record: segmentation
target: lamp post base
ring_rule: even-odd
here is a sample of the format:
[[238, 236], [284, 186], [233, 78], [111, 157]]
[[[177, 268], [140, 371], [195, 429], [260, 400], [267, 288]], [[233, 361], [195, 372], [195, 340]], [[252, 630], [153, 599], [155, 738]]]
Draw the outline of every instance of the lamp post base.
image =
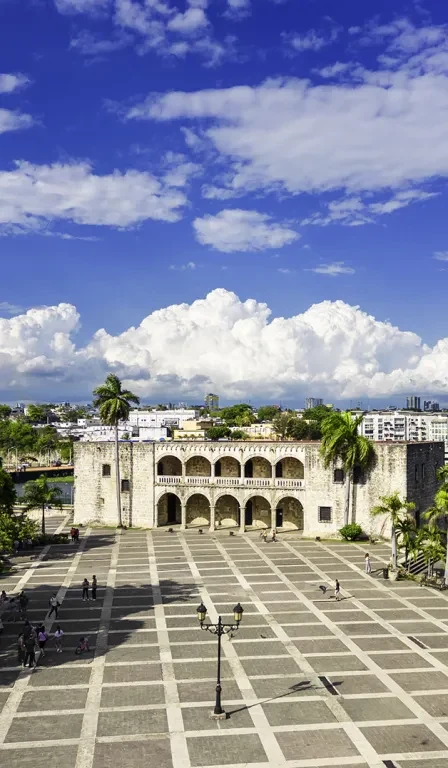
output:
[[216, 714], [213, 712], [210, 713], [210, 719], [215, 720], [223, 720], [227, 719], [228, 716], [226, 712], [223, 711], [222, 713], [218, 714]]

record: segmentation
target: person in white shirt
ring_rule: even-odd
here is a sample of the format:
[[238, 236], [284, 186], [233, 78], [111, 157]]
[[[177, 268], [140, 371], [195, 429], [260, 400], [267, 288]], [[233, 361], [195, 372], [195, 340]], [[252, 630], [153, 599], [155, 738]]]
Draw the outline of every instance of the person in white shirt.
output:
[[49, 613], [49, 617], [51, 617], [54, 612], [55, 615], [56, 620], [58, 616], [58, 611], [60, 604], [57, 599], [56, 594], [55, 592], [50, 599], [49, 602], [50, 609]]
[[60, 653], [62, 652], [62, 642], [64, 633], [60, 626], [58, 625], [54, 634], [56, 651]]

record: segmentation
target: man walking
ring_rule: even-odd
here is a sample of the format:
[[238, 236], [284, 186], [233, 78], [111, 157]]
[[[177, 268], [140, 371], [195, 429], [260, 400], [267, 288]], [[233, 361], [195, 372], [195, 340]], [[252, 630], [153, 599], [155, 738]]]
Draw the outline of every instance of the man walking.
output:
[[54, 612], [56, 620], [58, 617], [58, 610], [60, 606], [60, 604], [57, 599], [56, 593], [54, 593], [50, 599], [49, 602], [50, 609], [49, 614], [49, 618], [51, 617]]
[[36, 642], [34, 632], [28, 636], [25, 642], [25, 654], [24, 667], [26, 667], [28, 661], [29, 663], [29, 668], [36, 666], [35, 651], [35, 646]]
[[91, 599], [96, 601], [97, 593], [97, 580], [96, 575], [93, 575], [92, 579], [91, 590]]

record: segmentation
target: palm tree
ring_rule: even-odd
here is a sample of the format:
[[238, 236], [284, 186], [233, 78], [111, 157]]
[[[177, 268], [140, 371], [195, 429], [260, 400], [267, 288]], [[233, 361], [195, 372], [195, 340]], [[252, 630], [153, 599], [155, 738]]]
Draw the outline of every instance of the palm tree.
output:
[[45, 509], [50, 506], [58, 509], [62, 509], [62, 503], [61, 499], [62, 491], [56, 487], [51, 487], [45, 475], [41, 475], [38, 479], [26, 482], [24, 486], [24, 494], [20, 500], [25, 506], [25, 512], [37, 508], [42, 510], [42, 534], [45, 534]]
[[397, 529], [404, 518], [409, 518], [411, 512], [415, 510], [415, 503], [402, 500], [398, 492], [395, 492], [388, 496], [380, 497], [381, 504], [374, 507], [371, 511], [371, 516], [383, 516], [390, 521], [391, 525], [392, 559], [392, 564], [393, 568], [397, 568]]
[[441, 538], [442, 535], [440, 530], [433, 526], [420, 529], [417, 539], [417, 545], [423, 556], [428, 568], [428, 576], [432, 576], [433, 564], [446, 557], [446, 548], [443, 544]]
[[350, 517], [350, 494], [353, 477], [354, 469], [358, 468], [362, 471], [366, 471], [373, 462], [375, 454], [372, 442], [365, 437], [358, 434], [358, 429], [362, 421], [363, 415], [353, 418], [350, 412], [333, 412], [323, 419], [321, 425], [322, 434], [321, 447], [321, 454], [324, 460], [325, 467], [333, 465], [337, 460], [341, 460], [345, 475], [345, 490], [346, 494], [344, 514], [344, 525], [348, 524]]
[[415, 551], [415, 543], [417, 531], [415, 520], [413, 516], [408, 514], [397, 520], [395, 528], [398, 546], [400, 549], [404, 549], [405, 553], [405, 566], [407, 569], [409, 564], [408, 562], [409, 554]]
[[[429, 528], [433, 529], [441, 527], [446, 531], [448, 531], [448, 484], [443, 484], [436, 493], [434, 499], [434, 506], [428, 509], [424, 514], [425, 519], [428, 521]], [[445, 559], [445, 583], [448, 583], [448, 547], [447, 545]], [[445, 467], [441, 467], [438, 473], [438, 477], [443, 480], [445, 479], [441, 471], [445, 469]]]
[[119, 378], [114, 374], [108, 374], [105, 383], [94, 390], [93, 393], [95, 395], [94, 406], [99, 408], [100, 417], [103, 423], [107, 425], [115, 427], [115, 459], [116, 481], [116, 490], [118, 521], [118, 526], [122, 527], [120, 474], [118, 435], [118, 425], [121, 420], [128, 420], [131, 403], [138, 405], [140, 402], [140, 398], [131, 392], [122, 388], [122, 384]]

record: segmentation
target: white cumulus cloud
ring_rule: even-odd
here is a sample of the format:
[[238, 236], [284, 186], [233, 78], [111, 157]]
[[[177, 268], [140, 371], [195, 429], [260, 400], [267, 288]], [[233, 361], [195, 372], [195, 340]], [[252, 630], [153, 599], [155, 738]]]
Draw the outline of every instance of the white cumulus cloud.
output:
[[152, 219], [172, 222], [179, 219], [186, 199], [183, 193], [162, 183], [149, 173], [130, 170], [123, 172], [115, 171], [108, 175], [96, 175], [87, 163], [74, 163], [47, 165], [36, 165], [20, 161], [12, 171], [0, 171], [0, 228], [19, 227], [25, 230], [39, 230], [50, 222], [65, 220], [79, 224], [127, 227]]
[[247, 251], [257, 251], [272, 248], [277, 248], [291, 243], [300, 237], [298, 233], [287, 226], [273, 222], [270, 216], [255, 211], [236, 209], [221, 210], [217, 215], [206, 215], [193, 221], [196, 236], [200, 243], [211, 246], [217, 250], [224, 252]]
[[30, 128], [35, 123], [31, 115], [17, 111], [0, 108], [0, 134], [8, 132]]
[[30, 82], [29, 78], [25, 75], [20, 73], [0, 73], [0, 94], [7, 94], [12, 93], [23, 88], [27, 86]]
[[74, 340], [80, 319], [74, 306], [66, 304], [32, 310], [11, 319], [0, 319], [0, 391], [3, 398], [12, 399], [27, 394], [27, 398], [86, 398], [109, 370], [117, 372], [131, 388], [143, 397], [197, 399], [211, 389], [230, 399], [298, 399], [313, 389], [335, 398], [387, 396], [412, 391], [448, 393], [448, 339], [443, 338], [432, 348], [425, 345], [417, 334], [399, 329], [341, 301], [323, 301], [294, 316], [273, 318], [267, 305], [252, 299], [240, 300], [234, 293], [218, 288], [201, 300], [171, 306], [152, 312], [139, 325], [114, 336], [101, 328], [85, 346], [76, 346]]
[[322, 264], [310, 270], [316, 273], [321, 274], [332, 276], [334, 277], [343, 274], [353, 274], [356, 272], [353, 268], [346, 266], [343, 261], [339, 261], [326, 264]]

